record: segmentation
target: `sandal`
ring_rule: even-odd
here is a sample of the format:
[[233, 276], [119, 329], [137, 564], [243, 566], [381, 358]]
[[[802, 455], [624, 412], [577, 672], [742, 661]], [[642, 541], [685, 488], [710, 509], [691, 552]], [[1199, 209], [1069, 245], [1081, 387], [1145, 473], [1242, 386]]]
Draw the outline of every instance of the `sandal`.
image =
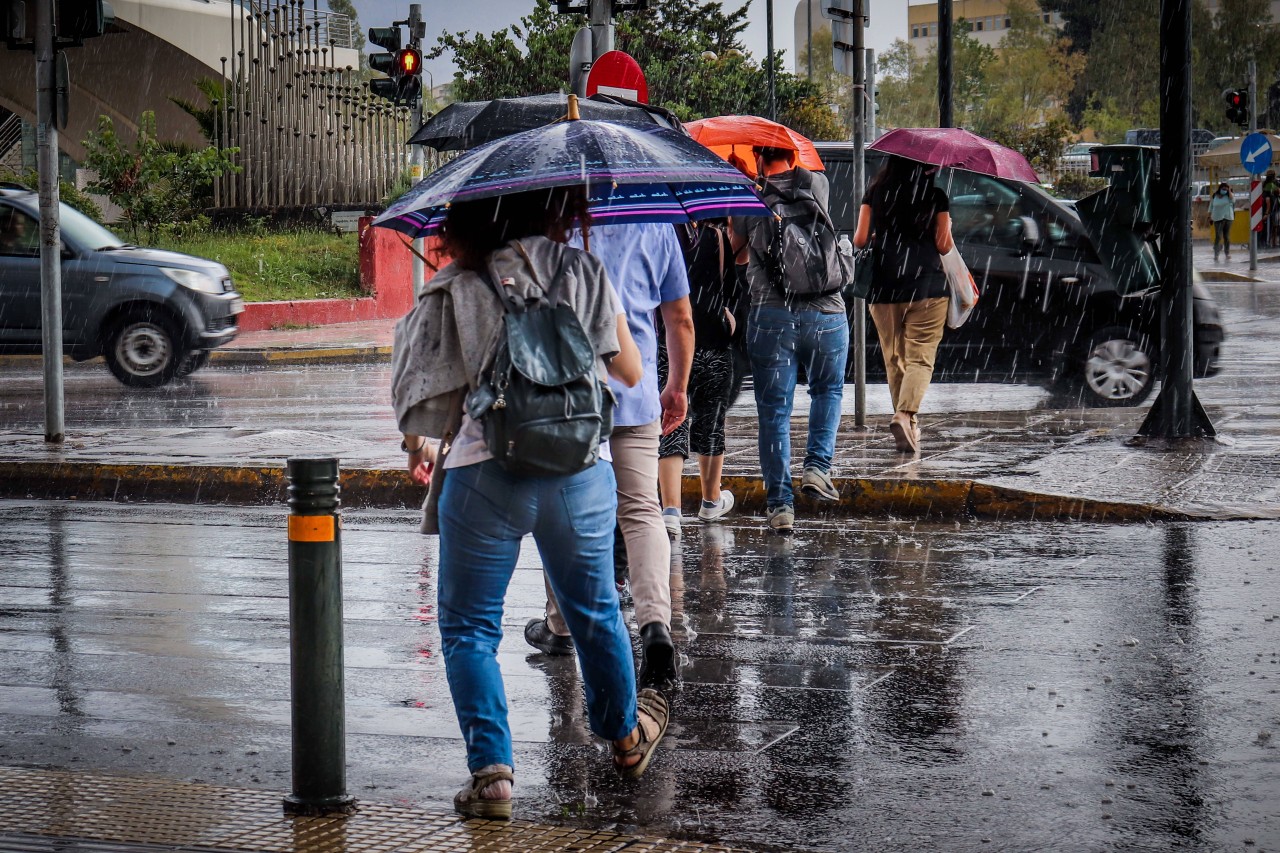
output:
[[[669, 705], [663, 693], [651, 688], [644, 688], [637, 692], [638, 739], [635, 745], [627, 750], [613, 744], [613, 763], [615, 768], [624, 778], [637, 779], [645, 772], [668, 726], [670, 714]], [[635, 756], [640, 758], [633, 763], [625, 764], [621, 761]]]
[[514, 782], [511, 768], [504, 765], [494, 765], [502, 769], [471, 775], [468, 785], [454, 796], [454, 806], [456, 811], [466, 817], [494, 820], [510, 820], [512, 816], [512, 802], [510, 798], [500, 799], [488, 799], [481, 796], [482, 791], [491, 784], [500, 781]]

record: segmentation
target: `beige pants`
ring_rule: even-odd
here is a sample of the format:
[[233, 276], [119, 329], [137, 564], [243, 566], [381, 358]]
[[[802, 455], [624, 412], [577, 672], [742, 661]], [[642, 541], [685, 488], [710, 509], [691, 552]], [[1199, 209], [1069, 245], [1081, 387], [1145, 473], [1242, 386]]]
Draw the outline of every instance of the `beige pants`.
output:
[[[616, 428], [611, 435], [609, 445], [617, 487], [618, 521], [625, 541], [637, 627], [642, 627], [653, 622], [660, 622], [669, 628], [671, 617], [671, 544], [662, 519], [658, 491], [658, 456], [661, 433], [659, 420], [641, 426]], [[547, 621], [552, 632], [562, 636], [569, 634], [548, 584]]]
[[870, 304], [869, 308], [879, 338], [894, 410], [914, 415], [921, 409], [923, 398], [931, 382], [937, 349], [944, 330], [949, 298], [940, 297], [911, 302]]

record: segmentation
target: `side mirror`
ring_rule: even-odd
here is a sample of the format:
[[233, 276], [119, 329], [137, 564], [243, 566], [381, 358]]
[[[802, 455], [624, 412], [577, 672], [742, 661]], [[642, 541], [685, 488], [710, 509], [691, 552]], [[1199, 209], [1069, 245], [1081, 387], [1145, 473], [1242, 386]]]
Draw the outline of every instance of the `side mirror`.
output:
[[1039, 225], [1033, 217], [1029, 216], [1022, 216], [1018, 218], [1021, 225], [1021, 240], [1022, 246], [1025, 251], [1033, 251], [1039, 248], [1043, 244], [1043, 239]]

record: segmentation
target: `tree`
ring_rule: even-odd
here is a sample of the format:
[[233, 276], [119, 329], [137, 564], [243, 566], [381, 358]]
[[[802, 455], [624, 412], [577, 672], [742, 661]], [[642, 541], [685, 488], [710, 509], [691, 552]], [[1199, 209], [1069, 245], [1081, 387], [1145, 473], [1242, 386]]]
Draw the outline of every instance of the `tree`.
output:
[[[879, 123], [887, 127], [932, 127], [938, 124], [938, 60], [936, 48], [931, 48], [926, 57], [919, 57], [911, 45], [899, 38], [890, 49], [879, 57], [877, 65], [877, 99], [880, 106]], [[991, 88], [988, 70], [996, 61], [996, 51], [969, 35], [965, 22], [960, 20], [955, 28], [953, 46], [953, 106], [958, 125], [972, 128], [985, 111]]]
[[1224, 90], [1244, 87], [1248, 81], [1248, 62], [1253, 58], [1257, 64], [1260, 122], [1267, 123], [1267, 105], [1265, 93], [1280, 71], [1280, 31], [1272, 25], [1270, 0], [1220, 0], [1217, 13], [1212, 15], [1199, 1], [1195, 8], [1193, 74], [1195, 89], [1193, 103], [1199, 125], [1234, 134], [1240, 131], [1225, 118], [1222, 94]]
[[[747, 5], [728, 13], [720, 1], [655, 0], [645, 11], [622, 16], [616, 26], [616, 47], [632, 55], [645, 71], [651, 103], [667, 107], [684, 120], [723, 114], [767, 112], [766, 68], [742, 49], [741, 34], [746, 25]], [[452, 95], [458, 101], [514, 97], [568, 89], [568, 55], [575, 32], [587, 22], [582, 15], [556, 15], [549, 0], [537, 0], [534, 9], [516, 24], [490, 33], [444, 33], [429, 56], [434, 58], [450, 51], [457, 66]], [[782, 53], [775, 54], [775, 85], [779, 120], [814, 138], [834, 138], [843, 134], [821, 87], [782, 70]], [[716, 54], [710, 65], [702, 58], [704, 53]]]
[[158, 227], [176, 223], [194, 215], [209, 197], [213, 180], [228, 170], [238, 170], [233, 161], [237, 148], [188, 150], [158, 140], [154, 112], [148, 111], [142, 114], [134, 147], [128, 147], [115, 131], [112, 120], [106, 116], [99, 116], [98, 127], [84, 142], [86, 153], [85, 166], [95, 171], [97, 176], [87, 187], [89, 191], [105, 195], [122, 210], [133, 239], [138, 240], [140, 229], [152, 240]]
[[208, 76], [195, 80], [195, 86], [205, 98], [204, 106], [181, 98], [169, 97], [172, 102], [195, 119], [205, 139], [213, 144], [217, 144], [217, 120], [220, 112], [226, 105], [224, 83], [220, 80]]

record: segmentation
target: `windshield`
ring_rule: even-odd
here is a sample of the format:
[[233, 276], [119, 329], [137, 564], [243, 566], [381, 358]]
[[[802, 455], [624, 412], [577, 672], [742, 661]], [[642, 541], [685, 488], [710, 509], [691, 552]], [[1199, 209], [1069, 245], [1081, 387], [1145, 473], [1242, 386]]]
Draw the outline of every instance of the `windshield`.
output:
[[88, 217], [63, 203], [60, 207], [60, 226], [64, 239], [85, 250], [100, 250], [105, 248], [121, 246], [123, 242], [114, 234]]

